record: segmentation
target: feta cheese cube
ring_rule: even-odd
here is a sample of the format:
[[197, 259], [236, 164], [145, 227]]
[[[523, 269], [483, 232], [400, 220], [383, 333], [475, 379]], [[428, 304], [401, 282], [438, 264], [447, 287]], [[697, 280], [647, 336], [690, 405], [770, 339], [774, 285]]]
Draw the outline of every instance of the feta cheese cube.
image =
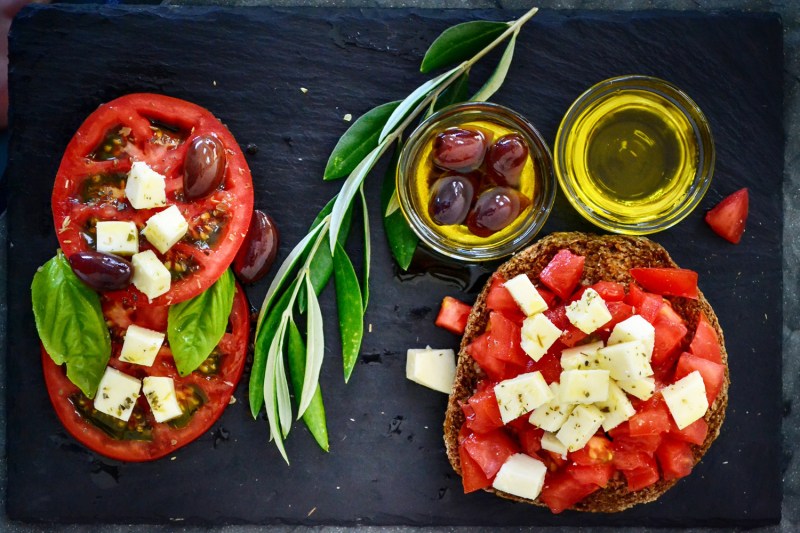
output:
[[164, 254], [185, 235], [188, 229], [188, 223], [176, 205], [173, 205], [168, 208], [152, 216], [147, 221], [143, 233], [149, 242], [160, 252]]
[[158, 258], [152, 250], [148, 250], [134, 255], [131, 259], [134, 270], [132, 278], [132, 282], [136, 288], [142, 292], [151, 300], [169, 291], [171, 283], [171, 276], [169, 271]]
[[559, 441], [567, 446], [568, 451], [575, 451], [584, 447], [589, 440], [597, 431], [600, 427], [604, 418], [603, 413], [596, 407], [589, 405], [577, 405], [556, 435]]
[[562, 403], [575, 404], [589, 404], [608, 400], [609, 378], [609, 370], [568, 370], [561, 373], [560, 380], [559, 398]]
[[704, 416], [709, 406], [704, 383], [700, 371], [694, 371], [661, 391], [674, 420], [679, 429], [683, 429]]
[[541, 312], [525, 319], [521, 331], [521, 347], [534, 361], [538, 361], [549, 349], [561, 335], [562, 331], [557, 327]]
[[128, 174], [125, 190], [125, 194], [132, 206], [136, 209], [149, 209], [166, 205], [165, 181], [165, 177], [151, 169], [145, 162], [134, 162]]
[[453, 349], [441, 349], [435, 350], [428, 347], [424, 349], [411, 349], [407, 351], [406, 374], [407, 379], [429, 388], [447, 394], [451, 393], [456, 371], [455, 355]]
[[119, 358], [121, 361], [151, 367], [165, 339], [165, 334], [132, 324], [127, 329]]
[[173, 379], [169, 377], [150, 376], [144, 378], [142, 391], [147, 399], [156, 422], [162, 423], [180, 416], [183, 414], [181, 407], [177, 399]]
[[618, 385], [611, 381], [608, 390], [608, 399], [603, 402], [598, 402], [594, 405], [605, 415], [602, 426], [605, 431], [609, 431], [620, 424], [626, 421], [636, 413], [635, 409], [625, 393]]
[[547, 471], [547, 467], [540, 461], [522, 453], [517, 453], [509, 457], [502, 465], [497, 473], [492, 485], [497, 490], [523, 498], [534, 500], [541, 492]]
[[649, 362], [649, 358], [643, 343], [639, 341], [630, 341], [628, 342], [611, 345], [599, 350], [598, 353], [606, 357], [611, 378], [618, 380], [630, 381], [639, 379], [653, 375], [653, 370]]
[[564, 423], [574, 407], [573, 405], [561, 403], [559, 399], [559, 384], [555, 382], [550, 384], [550, 388], [553, 394], [553, 399], [548, 403], [540, 406], [534, 409], [529, 418], [529, 422], [534, 425], [543, 429], [548, 432], [556, 432]]
[[131, 221], [98, 221], [96, 225], [96, 247], [98, 252], [120, 255], [132, 255], [139, 252], [139, 243], [137, 225]]
[[566, 445], [560, 441], [554, 433], [545, 431], [541, 439], [541, 448], [555, 453], [566, 459], [567, 457], [568, 449]]
[[612, 317], [604, 301], [597, 291], [591, 288], [587, 288], [583, 293], [580, 299], [567, 305], [566, 308], [566, 314], [571, 323], [583, 332], [589, 334], [593, 332], [608, 322]]
[[591, 343], [566, 349], [561, 352], [561, 365], [564, 370], [570, 370], [607, 369], [608, 362], [606, 358], [597, 352], [604, 347], [602, 341], [597, 341]]
[[548, 309], [548, 306], [526, 274], [521, 274], [504, 283], [504, 287], [508, 290], [512, 297], [522, 310], [527, 317], [539, 313]]
[[643, 342], [649, 360], [652, 354], [654, 343], [654, 327], [645, 319], [639, 315], [633, 315], [615, 326], [608, 340], [608, 345], [611, 345], [633, 341], [639, 341]]
[[94, 408], [101, 412], [127, 422], [129, 420], [139, 395], [141, 385], [141, 381], [109, 366], [105, 371], [100, 381], [94, 401]]
[[502, 381], [495, 386], [494, 390], [502, 420], [506, 424], [515, 419], [552, 400], [554, 396], [540, 371], [522, 374], [512, 379]]
[[655, 393], [655, 381], [654, 377], [650, 376], [648, 377], [632, 380], [619, 380], [615, 383], [623, 390], [633, 396], [642, 400], [648, 400]]

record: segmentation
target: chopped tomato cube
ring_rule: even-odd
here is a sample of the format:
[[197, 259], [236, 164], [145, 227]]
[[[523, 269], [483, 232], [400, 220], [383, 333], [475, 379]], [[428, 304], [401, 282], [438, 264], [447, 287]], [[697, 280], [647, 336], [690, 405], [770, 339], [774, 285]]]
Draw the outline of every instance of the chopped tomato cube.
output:
[[749, 205], [749, 197], [747, 188], [743, 188], [735, 192], [724, 199], [706, 214], [705, 219], [713, 231], [731, 243], [738, 244], [745, 229], [745, 223], [748, 215]]
[[544, 288], [540, 287], [536, 287], [537, 291], [546, 303], [549, 308], [553, 306], [557, 298], [557, 296], [552, 292]]
[[509, 292], [503, 285], [504, 279], [498, 275], [493, 275], [490, 287], [486, 300], [486, 307], [491, 311], [496, 311], [502, 314], [511, 321], [521, 325], [525, 317], [518, 305]]
[[694, 465], [694, 456], [688, 443], [667, 436], [661, 444], [656, 452], [656, 457], [660, 466], [665, 480], [679, 479], [688, 475], [691, 471]]
[[603, 325], [602, 329], [609, 331], [609, 332], [613, 330], [614, 326], [630, 317], [634, 314], [634, 310], [632, 306], [620, 301], [612, 301], [607, 303], [607, 308], [613, 318]]
[[465, 439], [462, 445], [471, 458], [475, 460], [485, 475], [490, 479], [494, 477], [504, 462], [512, 455], [519, 451], [518, 447], [514, 440], [501, 429], [497, 430], [483, 434], [473, 434]]
[[537, 362], [529, 358], [522, 372], [526, 373], [540, 371], [545, 380], [548, 384], [559, 381], [562, 370], [560, 359], [560, 353], [565, 347], [561, 342], [557, 341], [546, 354], [541, 357]]
[[652, 458], [649, 453], [636, 449], [631, 449], [622, 446], [615, 440], [612, 445], [613, 451], [613, 457], [612, 461], [614, 466], [619, 470], [628, 471], [647, 465], [648, 460]]
[[722, 362], [722, 356], [721, 347], [715, 329], [712, 327], [704, 313], [700, 312], [698, 323], [694, 335], [690, 345], [690, 352], [699, 357], [721, 364]]
[[657, 395], [644, 403], [628, 421], [629, 429], [629, 433], [631, 437], [636, 437], [654, 435], [659, 435], [670, 430], [670, 417], [668, 409], [661, 396]]
[[651, 359], [653, 366], [662, 366], [666, 367], [671, 366], [677, 353], [677, 350], [686, 335], [688, 330], [682, 318], [674, 311], [670, 305], [664, 304], [660, 309], [653, 324], [655, 331], [655, 338], [653, 354]]
[[555, 515], [571, 507], [599, 488], [596, 484], [582, 484], [567, 472], [562, 471], [554, 474], [550, 474], [546, 477], [544, 486], [539, 497], [550, 509]]
[[537, 457], [537, 453], [541, 448], [541, 439], [545, 430], [536, 427], [527, 422], [527, 417], [525, 417], [527, 427], [520, 427], [516, 434], [523, 452], [530, 456]]
[[622, 283], [607, 281], [600, 281], [590, 286], [607, 302], [621, 302], [625, 297], [625, 287]]
[[573, 347], [587, 337], [588, 335], [580, 330], [570, 322], [566, 314], [566, 309], [564, 305], [559, 305], [544, 312], [545, 316], [557, 327], [563, 332], [560, 338], [561, 343], [567, 347]]
[[634, 313], [640, 315], [652, 324], [655, 320], [661, 307], [665, 304], [660, 296], [643, 291], [636, 283], [629, 284], [629, 292], [623, 301], [634, 308]]
[[646, 464], [631, 470], [623, 470], [623, 474], [626, 479], [629, 491], [636, 491], [647, 487], [657, 482], [660, 478], [657, 463], [652, 457], [645, 455], [646, 459]]
[[490, 355], [498, 359], [518, 365], [524, 366], [530, 358], [521, 347], [521, 332], [520, 327], [510, 320], [506, 318], [499, 312], [490, 312], [489, 323], [487, 329], [487, 348]]
[[466, 417], [465, 425], [475, 433], [486, 433], [502, 427], [503, 423], [493, 388], [488, 388], [480, 392], [475, 393], [462, 408]]
[[615, 470], [614, 466], [610, 463], [600, 463], [602, 464], [584, 465], [575, 464], [568, 466], [566, 471], [577, 481], [583, 485], [596, 485], [600, 487], [606, 487], [609, 481], [613, 475]]
[[447, 296], [443, 299], [439, 313], [435, 321], [436, 326], [441, 327], [458, 335], [462, 335], [466, 327], [468, 317], [472, 307], [452, 297]]
[[569, 459], [579, 465], [593, 465], [609, 463], [612, 461], [613, 457], [612, 443], [607, 438], [597, 435], [590, 438], [589, 442], [581, 449], [569, 453]]
[[704, 382], [709, 405], [713, 404], [721, 389], [725, 378], [725, 366], [696, 356], [685, 352], [679, 358], [675, 374], [676, 381], [682, 378], [696, 370], [700, 372]]
[[671, 426], [670, 431], [670, 435], [689, 443], [700, 445], [704, 443], [708, 433], [708, 423], [702, 418], [699, 419], [683, 429], [679, 429], [672, 419], [670, 420]]
[[574, 254], [568, 250], [562, 249], [556, 254], [540, 274], [539, 278], [547, 287], [563, 300], [566, 300], [575, 290], [583, 273], [585, 258]]
[[471, 457], [463, 445], [459, 445], [459, 453], [462, 475], [462, 481], [465, 494], [491, 486], [491, 480], [485, 474], [478, 463]]
[[688, 269], [672, 268], [631, 268], [630, 273], [640, 286], [646, 290], [657, 294], [664, 295], [679, 296], [696, 299], [698, 296], [698, 288], [697, 286], [698, 276], [697, 272]]
[[497, 381], [501, 380], [505, 370], [506, 363], [492, 355], [489, 349], [488, 338], [488, 334], [484, 333], [477, 338], [466, 347], [466, 352], [476, 361], [491, 380]]

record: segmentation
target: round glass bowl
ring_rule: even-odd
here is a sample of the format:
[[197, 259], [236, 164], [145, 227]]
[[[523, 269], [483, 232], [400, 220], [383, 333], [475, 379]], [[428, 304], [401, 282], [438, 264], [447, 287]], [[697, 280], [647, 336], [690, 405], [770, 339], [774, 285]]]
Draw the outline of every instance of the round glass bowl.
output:
[[[550, 151], [541, 135], [528, 121], [514, 111], [496, 104], [472, 102], [450, 106], [434, 114], [417, 127], [407, 140], [401, 152], [396, 173], [397, 189], [400, 207], [411, 227], [425, 245], [439, 253], [455, 259], [474, 262], [493, 260], [512, 254], [531, 240], [543, 226], [553, 206], [556, 184]], [[529, 149], [529, 155], [521, 174], [518, 192], [530, 200], [530, 205], [524, 208], [513, 222], [501, 230], [487, 237], [480, 237], [470, 232], [465, 224], [451, 225], [437, 225], [429, 214], [430, 186], [434, 177], [443, 172], [434, 166], [432, 159], [433, 143], [436, 136], [443, 131], [453, 127], [477, 129], [493, 139], [514, 132], [522, 136]], [[475, 189], [475, 197], [482, 191]]]
[[648, 76], [630, 75], [605, 80], [590, 88], [575, 101], [564, 116], [558, 131], [554, 149], [556, 174], [562, 190], [575, 209], [590, 222], [608, 231], [636, 235], [650, 234], [673, 226], [686, 217], [699, 203], [709, 187], [714, 170], [715, 152], [709, 124], [698, 106], [681, 90], [668, 82]]

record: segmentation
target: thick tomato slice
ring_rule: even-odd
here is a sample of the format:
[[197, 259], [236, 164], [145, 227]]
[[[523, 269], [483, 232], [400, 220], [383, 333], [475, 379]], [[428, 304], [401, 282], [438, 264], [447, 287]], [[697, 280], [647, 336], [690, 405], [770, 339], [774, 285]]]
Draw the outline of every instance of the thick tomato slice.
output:
[[745, 225], [749, 209], [749, 196], [747, 187], [735, 192], [724, 199], [706, 214], [705, 219], [713, 231], [731, 243], [738, 244], [745, 229]]
[[149, 376], [166, 376], [174, 379], [177, 394], [185, 415], [165, 423], [155, 422], [146, 399], [141, 394], [128, 424], [93, 410], [92, 404], [66, 376], [64, 368], [55, 364], [42, 348], [42, 358], [45, 382], [51, 401], [60, 420], [69, 433], [80, 442], [95, 452], [117, 460], [135, 462], [150, 461], [169, 454], [191, 442], [207, 431], [217, 420], [227, 406], [244, 369], [249, 337], [249, 305], [242, 289], [238, 285], [227, 331], [210, 357], [189, 376], [180, 378], [168, 346], [162, 347], [153, 365], [149, 367], [120, 362], [118, 358], [125, 329], [132, 323], [165, 332], [167, 316], [166, 307], [126, 308], [120, 303], [104, 297], [104, 313], [111, 323], [112, 355], [109, 365], [139, 379]]
[[699, 317], [694, 336], [690, 344], [690, 352], [694, 355], [711, 361], [720, 364], [722, 363], [722, 352], [718, 337], [716, 332], [709, 322], [705, 314], [701, 312]]
[[434, 324], [458, 335], [463, 334], [466, 327], [467, 321], [471, 310], [471, 306], [452, 297], [448, 296], [443, 299], [440, 310]]
[[583, 273], [585, 258], [582, 256], [576, 255], [565, 249], [562, 249], [556, 254], [542, 271], [539, 276], [540, 280], [551, 290], [563, 300], [566, 300], [574, 291], [578, 284]]
[[698, 296], [698, 276], [697, 272], [687, 269], [673, 268], [631, 268], [630, 273], [642, 288], [653, 293], [664, 295], [679, 296], [696, 299]]
[[[54, 222], [60, 246], [68, 257], [77, 252], [94, 249], [97, 221], [133, 221], [141, 231], [149, 217], [159, 212], [161, 208], [136, 210], [128, 202], [124, 192], [128, 172], [135, 161], [141, 161], [166, 177], [167, 206], [176, 205], [190, 225], [186, 236], [163, 255], [154, 249], [144, 237], [140, 237], [140, 251], [152, 249], [173, 275], [170, 291], [152, 300], [152, 305], [167, 305], [188, 299], [209, 288], [232, 262], [247, 232], [253, 208], [253, 188], [250, 170], [236, 141], [224, 125], [207, 110], [185, 101], [157, 94], [131, 94], [102, 105], [85, 120], [68, 145], [57, 173], [52, 198]], [[184, 162], [189, 146], [195, 138], [207, 135], [214, 136], [223, 144], [226, 161], [224, 176], [220, 187], [204, 198], [188, 201], [184, 195], [183, 182]], [[126, 290], [108, 293], [130, 305], [148, 304], [147, 298], [132, 285]]]

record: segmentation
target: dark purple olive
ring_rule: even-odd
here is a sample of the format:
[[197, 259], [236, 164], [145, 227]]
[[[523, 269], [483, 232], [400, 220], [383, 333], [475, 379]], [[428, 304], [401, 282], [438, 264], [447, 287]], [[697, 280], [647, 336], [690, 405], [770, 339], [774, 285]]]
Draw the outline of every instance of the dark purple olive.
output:
[[529, 204], [529, 200], [512, 188], [504, 187], [493, 187], [481, 193], [467, 218], [467, 226], [472, 233], [480, 237], [487, 237], [503, 229], [513, 222]]
[[130, 262], [117, 256], [95, 251], [83, 251], [75, 253], [68, 258], [73, 271], [79, 279], [94, 289], [102, 292], [123, 289], [129, 285], [133, 270]]
[[254, 210], [247, 234], [233, 262], [234, 271], [243, 283], [253, 283], [263, 277], [270, 269], [276, 257], [279, 244], [279, 233], [273, 219], [262, 211]]
[[206, 196], [219, 187], [224, 176], [226, 161], [224, 148], [220, 140], [212, 135], [201, 135], [192, 140], [187, 150], [184, 162], [184, 194], [187, 199], [198, 199]]
[[516, 133], [511, 133], [501, 137], [489, 147], [485, 158], [487, 170], [496, 180], [498, 184], [518, 187], [520, 183], [520, 176], [528, 158], [529, 149], [523, 137]]
[[458, 172], [469, 172], [476, 169], [482, 164], [486, 150], [486, 138], [481, 131], [457, 128], [448, 128], [436, 136], [433, 143], [433, 163], [441, 168]]
[[468, 213], [474, 194], [474, 186], [466, 176], [452, 175], [446, 175], [435, 182], [431, 188], [431, 192], [428, 209], [430, 217], [437, 225], [450, 225], [463, 223]]

